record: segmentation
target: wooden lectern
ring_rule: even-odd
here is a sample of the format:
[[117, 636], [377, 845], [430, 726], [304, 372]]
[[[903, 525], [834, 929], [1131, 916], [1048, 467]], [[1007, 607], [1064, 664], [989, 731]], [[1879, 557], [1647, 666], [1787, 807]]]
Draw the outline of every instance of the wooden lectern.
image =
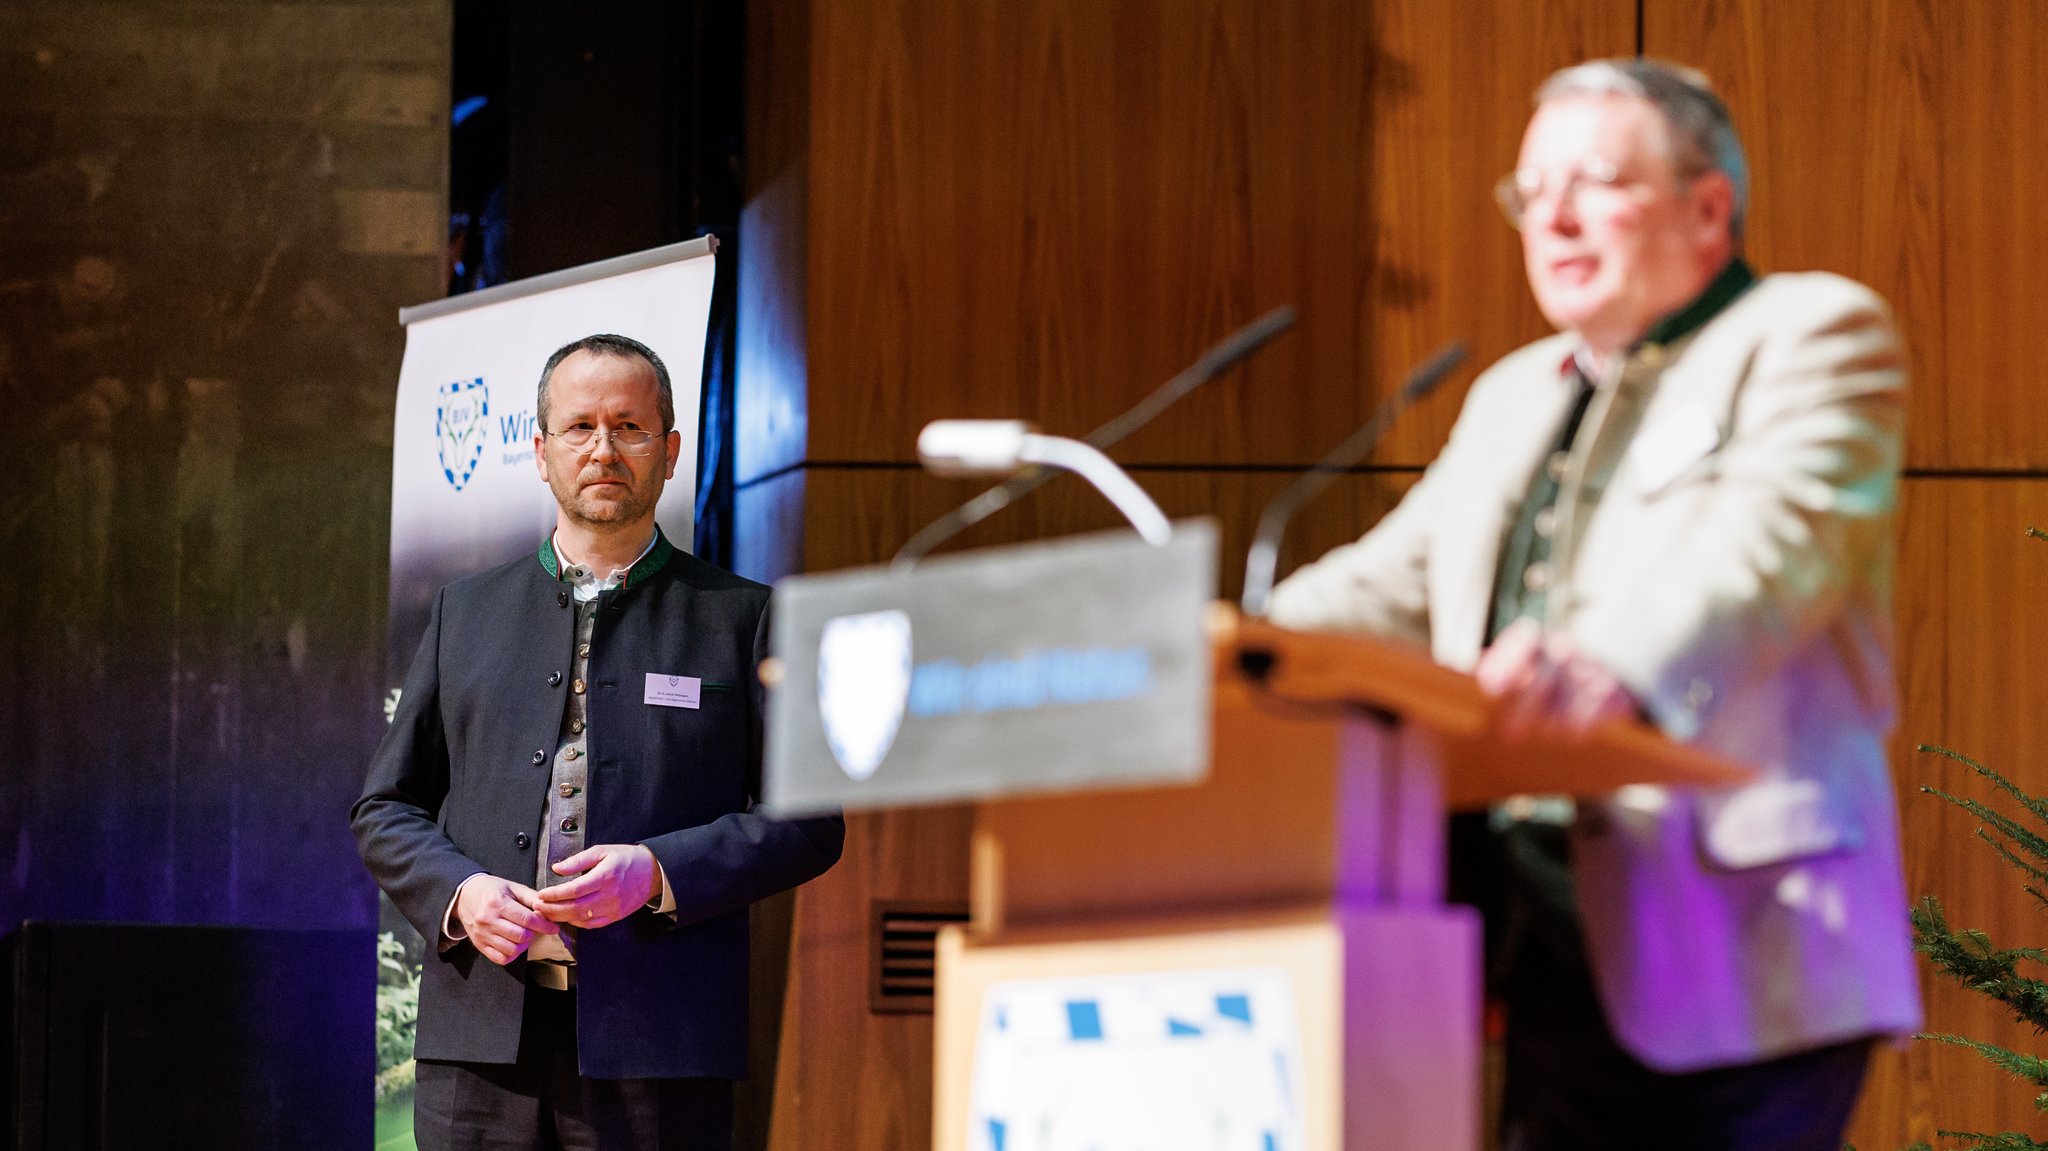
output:
[[[1308, 1151], [1468, 1151], [1480, 1145], [1481, 992], [1477, 915], [1443, 902], [1445, 812], [1519, 794], [1600, 794], [1633, 784], [1729, 785], [1747, 779], [1747, 770], [1627, 723], [1607, 726], [1578, 747], [1498, 743], [1490, 738], [1491, 707], [1473, 681], [1400, 644], [1280, 630], [1218, 609], [1212, 625], [1216, 666], [1212, 771], [1195, 786], [1088, 792], [980, 803], [971, 857], [972, 923], [943, 932], [938, 943], [934, 1141], [937, 1151], [966, 1151], [976, 1122], [1002, 1126], [973, 1112], [979, 1043], [992, 1025], [991, 990], [1068, 979], [1218, 970], [1266, 972], [1288, 985], [1300, 1066], [1289, 1129]], [[982, 1131], [971, 1145], [1005, 1146]], [[1012, 1131], [1007, 1146], [1039, 1145]]]

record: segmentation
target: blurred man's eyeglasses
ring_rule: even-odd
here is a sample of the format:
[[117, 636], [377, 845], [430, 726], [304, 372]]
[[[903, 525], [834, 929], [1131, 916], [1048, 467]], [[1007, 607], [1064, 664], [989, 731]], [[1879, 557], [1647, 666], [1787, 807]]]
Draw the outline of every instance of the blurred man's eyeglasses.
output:
[[1510, 226], [1520, 231], [1529, 209], [1555, 196], [1561, 204], [1569, 200], [1575, 211], [1582, 207], [1586, 196], [1611, 196], [1633, 191], [1637, 184], [1622, 180], [1615, 166], [1603, 158], [1592, 156], [1582, 161], [1560, 180], [1550, 174], [1534, 168], [1521, 169], [1502, 178], [1495, 186], [1495, 197]]
[[597, 429], [585, 426], [578, 426], [558, 431], [545, 433], [579, 454], [593, 453], [600, 437], [606, 438], [618, 454], [639, 456], [652, 453], [661, 437], [661, 433], [641, 429], [617, 429], [601, 432]]

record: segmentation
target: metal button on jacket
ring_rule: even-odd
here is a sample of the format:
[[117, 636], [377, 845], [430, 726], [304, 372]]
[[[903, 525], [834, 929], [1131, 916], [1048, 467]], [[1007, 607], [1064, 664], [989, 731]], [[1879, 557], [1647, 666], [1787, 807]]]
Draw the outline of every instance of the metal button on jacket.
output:
[[572, 682], [572, 691], [577, 694], [584, 694], [586, 690], [586, 685], [584, 680], [578, 678]]
[[560, 684], [562, 680], [562, 675], [558, 672], [551, 672], [548, 677], [548, 682], [550, 686], [556, 686]]
[[523, 832], [515, 835], [515, 844], [518, 849], [524, 850], [531, 844], [531, 837]]
[[572, 733], [581, 733], [585, 727], [585, 722], [581, 719], [575, 719], [571, 721], [570, 726]]
[[535, 750], [532, 755], [532, 762], [536, 765], [540, 765], [546, 762], [547, 757], [544, 750]]
[[570, 593], [566, 590], [558, 591], [557, 597], [558, 607], [567, 607], [570, 601]]

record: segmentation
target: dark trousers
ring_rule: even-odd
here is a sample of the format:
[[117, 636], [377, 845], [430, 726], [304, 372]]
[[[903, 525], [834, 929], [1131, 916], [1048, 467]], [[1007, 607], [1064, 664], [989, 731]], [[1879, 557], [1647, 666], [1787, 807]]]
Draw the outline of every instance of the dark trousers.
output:
[[1522, 824], [1502, 837], [1502, 934], [1496, 959], [1496, 989], [1507, 1007], [1502, 1151], [1837, 1151], [1865, 1074], [1871, 1041], [1862, 1039], [1752, 1064], [1675, 1074], [1654, 1071], [1620, 1047], [1608, 1025], [1594, 987], [1571, 889], [1567, 840], [1563, 828]]
[[589, 1080], [578, 1074], [575, 1029], [575, 992], [528, 987], [517, 1063], [505, 1065], [421, 1061], [417, 1069], [414, 1134], [420, 1151], [731, 1151], [732, 1084], [724, 1079]]

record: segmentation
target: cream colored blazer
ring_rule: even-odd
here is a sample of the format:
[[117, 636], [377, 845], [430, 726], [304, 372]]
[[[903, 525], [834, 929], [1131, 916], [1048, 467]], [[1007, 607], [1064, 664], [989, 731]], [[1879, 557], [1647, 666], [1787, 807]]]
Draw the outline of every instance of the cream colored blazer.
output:
[[[1890, 584], [1906, 380], [1903, 353], [1882, 300], [1862, 286], [1829, 274], [1768, 276], [1688, 338], [1638, 349], [1600, 381], [1561, 485], [1547, 623], [1620, 677], [1665, 732], [1759, 767], [1758, 782], [1717, 794], [1640, 786], [1593, 802], [1575, 832], [1576, 878], [1596, 982], [1615, 1034], [1644, 1063], [1671, 1072], [1750, 1062], [1854, 1037], [1914, 1030], [1920, 1017], [1885, 740], [1894, 718]], [[1560, 334], [1510, 354], [1476, 380], [1445, 449], [1398, 507], [1362, 538], [1297, 571], [1274, 592], [1271, 618], [1290, 627], [1400, 635], [1428, 645], [1439, 663], [1469, 672], [1481, 654], [1502, 537], [1563, 418], [1574, 388], [1561, 371], [1573, 340]]]

